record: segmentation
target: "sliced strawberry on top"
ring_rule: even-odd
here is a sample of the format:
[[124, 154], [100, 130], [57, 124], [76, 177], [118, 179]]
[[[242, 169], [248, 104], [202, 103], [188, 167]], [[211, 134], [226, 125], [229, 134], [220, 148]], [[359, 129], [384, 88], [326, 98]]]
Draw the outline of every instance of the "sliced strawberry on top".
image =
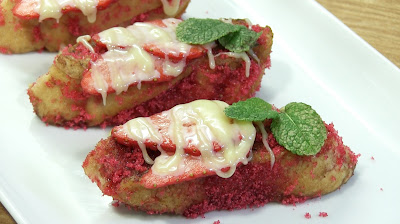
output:
[[[115, 92], [115, 88], [114, 90], [112, 86], [112, 81], [110, 71], [108, 68], [108, 64], [107, 63], [104, 59], [100, 58], [95, 62], [98, 67], [97, 69], [104, 80], [107, 84], [108, 88], [107, 89], [107, 93], [111, 93]], [[92, 95], [100, 95], [100, 94], [95, 87], [95, 81], [92, 76], [92, 72], [93, 70], [89, 68], [84, 73], [82, 77], [81, 84], [82, 87], [84, 91], [85, 92]], [[169, 81], [175, 78], [174, 76], [171, 76], [164, 74], [163, 69], [163, 65], [164, 59], [156, 59], [154, 65], [156, 70], [159, 72], [160, 76], [151, 80], [140, 80], [137, 82], [130, 83], [129, 86], [136, 84], [140, 81], [141, 82], [164, 82]], [[134, 71], [132, 71], [132, 74], [134, 74]]]
[[[164, 115], [166, 114], [159, 113], [154, 115], [150, 116], [151, 121], [155, 124], [157, 124], [157, 128], [159, 133], [163, 137], [162, 142], [160, 145], [164, 151], [174, 153], [176, 149], [176, 145], [173, 143], [171, 139], [166, 137], [168, 133], [168, 127], [170, 123], [170, 120]], [[119, 143], [128, 146], [136, 146], [138, 145], [137, 141], [134, 140], [129, 137], [128, 133], [126, 133], [124, 128], [122, 124], [113, 128], [111, 132], [112, 137]], [[144, 144], [145, 144], [147, 148], [154, 150], [158, 150], [158, 144], [149, 140], [145, 140]]]
[[189, 52], [187, 53], [182, 51], [177, 54], [174, 54], [172, 49], [162, 49], [158, 46], [152, 43], [145, 43], [143, 47], [146, 51], [152, 54], [161, 58], [165, 58], [167, 57], [170, 59], [174, 61], [178, 61], [182, 60], [186, 57], [186, 61], [201, 57], [202, 56], [206, 54], [206, 49], [200, 46], [194, 45], [191, 47]]
[[[174, 153], [176, 149], [176, 145], [173, 142], [169, 135], [169, 129], [171, 122], [166, 112], [162, 113], [155, 114], [149, 117], [156, 130], [162, 137], [162, 142], [160, 145], [163, 150], [167, 152]], [[119, 143], [128, 146], [136, 146], [138, 145], [137, 141], [129, 137], [129, 134], [124, 130], [124, 125], [120, 125], [113, 128], [111, 132], [112, 137]], [[185, 153], [192, 156], [197, 157], [201, 155], [201, 151], [193, 144], [190, 141], [183, 149]], [[155, 150], [159, 149], [157, 147], [158, 143], [145, 139], [144, 144], [150, 149]], [[221, 150], [222, 148], [217, 142], [213, 142], [214, 151], [216, 152]], [[195, 125], [193, 124], [182, 124], [186, 127]]]
[[[26, 19], [39, 18], [39, 14], [37, 10], [39, 4], [39, 0], [19, 0], [21, 1], [17, 2], [13, 9], [13, 14], [18, 17], [22, 19]], [[116, 0], [99, 0], [97, 7], [98, 10], [101, 10], [107, 8], [109, 4]], [[61, 11], [62, 13], [66, 13], [70, 11], [80, 10], [79, 9], [75, 7], [65, 6]]]
[[152, 172], [151, 168], [146, 174], [141, 177], [140, 181], [141, 185], [147, 188], [157, 188], [186, 181], [206, 176], [215, 175], [216, 173], [207, 168], [200, 160], [192, 157], [183, 157], [184, 169], [183, 173], [179, 175], [165, 175], [161, 176]]
[[[177, 53], [179, 54], [174, 54], [175, 49], [161, 48], [163, 47], [158, 46], [154, 43], [145, 43], [143, 47], [146, 51], [152, 54], [161, 58], [165, 58], [167, 57], [175, 61], [179, 61], [185, 58], [188, 60], [198, 58], [206, 54], [206, 49], [199, 45], [192, 45], [192, 46], [189, 52], [184, 52], [184, 51]], [[152, 21], [146, 22], [162, 28], [164, 28], [168, 26], [162, 21], [164, 20], [156, 20]]]
[[22, 19], [28, 19], [35, 18], [39, 18], [39, 15], [37, 11], [36, 13], [36, 8], [38, 7], [39, 3], [38, 1], [32, 0], [22, 0], [18, 2], [17, 2], [13, 9], [13, 14], [18, 17]]
[[[92, 70], [88, 69], [83, 73], [82, 77], [81, 84], [83, 91], [92, 95], [97, 95], [101, 94], [98, 91], [95, 86], [95, 81], [92, 76], [91, 71]], [[116, 91], [111, 87], [111, 79], [109, 70], [107, 65], [103, 59], [99, 58], [97, 61], [97, 65], [98, 67], [97, 69], [101, 71], [101, 75], [108, 86], [107, 93], [111, 93]], [[98, 63], [101, 62], [103, 63]]]

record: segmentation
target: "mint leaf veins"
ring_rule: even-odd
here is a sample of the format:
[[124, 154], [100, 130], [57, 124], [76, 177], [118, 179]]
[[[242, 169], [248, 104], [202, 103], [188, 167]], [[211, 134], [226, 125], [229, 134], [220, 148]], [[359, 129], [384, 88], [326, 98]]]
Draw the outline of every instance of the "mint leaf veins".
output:
[[229, 106], [224, 111], [227, 116], [234, 119], [248, 121], [261, 121], [267, 119], [272, 119], [271, 130], [277, 142], [291, 152], [298, 155], [315, 155], [320, 151], [327, 137], [327, 133], [325, 125], [321, 118], [311, 106], [303, 103], [296, 102], [287, 104], [280, 112], [275, 111], [270, 104], [259, 98], [251, 98], [245, 101], [240, 101]]
[[221, 45], [230, 51], [239, 53], [240, 52], [248, 51], [255, 43], [261, 34], [249, 29], [242, 25], [235, 25], [218, 20], [214, 19], [207, 19], [189, 18], [179, 24], [176, 30], [176, 35], [178, 40], [185, 43], [192, 44], [205, 44], [214, 41], [218, 40]]
[[231, 24], [225, 23], [219, 20], [213, 19], [205, 19], [189, 18], [179, 24], [176, 30], [177, 39], [182, 42], [193, 44], [203, 44], [211, 42], [216, 40], [232, 32], [237, 32], [240, 28], [240, 26], [235, 26]]
[[296, 103], [288, 103], [281, 111], [278, 118], [273, 120], [271, 124], [271, 130], [278, 143], [293, 153], [299, 155], [314, 155], [318, 153], [323, 145], [327, 137], [327, 132], [324, 123], [318, 114], [307, 104], [294, 102]]
[[226, 35], [222, 37], [218, 40], [220, 44], [230, 51], [233, 52], [242, 52], [250, 50], [250, 49], [260, 36], [261, 32], [258, 33], [248, 29], [244, 26], [240, 26], [240, 28], [237, 32], [233, 32]]
[[224, 110], [227, 117], [233, 118], [237, 120], [252, 121], [262, 121], [266, 119], [276, 118], [278, 116], [278, 112], [272, 109], [272, 106], [264, 100], [254, 97], [256, 98], [251, 98], [245, 101], [240, 101], [229, 106]]

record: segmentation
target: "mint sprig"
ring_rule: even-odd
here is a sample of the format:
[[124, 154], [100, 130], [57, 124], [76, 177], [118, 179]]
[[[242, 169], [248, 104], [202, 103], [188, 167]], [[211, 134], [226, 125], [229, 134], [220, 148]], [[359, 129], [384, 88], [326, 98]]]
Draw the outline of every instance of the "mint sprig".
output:
[[261, 121], [265, 119], [272, 119], [271, 130], [277, 142], [291, 152], [298, 155], [315, 155], [320, 151], [327, 137], [327, 133], [325, 125], [321, 118], [316, 111], [306, 104], [297, 102], [289, 103], [279, 112], [273, 110], [270, 104], [259, 98], [252, 98], [245, 101], [238, 102], [226, 108], [225, 111], [226, 116], [239, 120], [252, 121]]
[[229, 117], [237, 120], [252, 121], [262, 121], [266, 119], [276, 118], [278, 115], [277, 111], [273, 110], [271, 104], [259, 98], [255, 97], [249, 99], [245, 101], [240, 101], [229, 106], [224, 110], [225, 114]]
[[176, 30], [176, 35], [178, 40], [185, 43], [192, 44], [205, 44], [214, 41], [218, 40], [221, 45], [230, 51], [235, 52], [241, 52], [248, 51], [255, 43], [261, 34], [249, 29], [242, 25], [235, 25], [218, 20], [214, 19], [207, 19], [189, 18], [179, 24]]

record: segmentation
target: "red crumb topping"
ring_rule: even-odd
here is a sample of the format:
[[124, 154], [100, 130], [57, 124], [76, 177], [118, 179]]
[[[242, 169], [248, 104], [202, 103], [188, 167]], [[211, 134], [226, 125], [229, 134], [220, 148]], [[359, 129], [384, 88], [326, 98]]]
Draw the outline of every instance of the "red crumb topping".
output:
[[0, 53], [5, 54], [12, 54], [12, 53], [8, 48], [4, 47], [0, 47]]
[[380, 188], [380, 191], [383, 191], [383, 188]]
[[89, 57], [94, 61], [97, 59], [98, 55], [99, 54], [95, 54], [91, 53], [89, 49], [82, 44], [80, 43], [75, 47], [74, 51], [69, 50], [73, 48], [72, 45], [70, 45], [61, 50], [63, 55], [67, 56], [71, 56], [79, 60], [85, 59]]
[[40, 28], [40, 26], [35, 26], [33, 29], [33, 34], [34, 42], [38, 42], [42, 40], [43, 40]]
[[306, 219], [311, 219], [311, 214], [307, 212], [304, 216]]
[[136, 16], [131, 19], [131, 24], [135, 23], [136, 22], [142, 22], [147, 20], [150, 14], [151, 15], [158, 14], [162, 14], [164, 13], [163, 8], [164, 7], [161, 7], [157, 8], [148, 12], [140, 14]]
[[375, 160], [376, 159], [372, 156], [371, 155], [371, 160]]
[[121, 206], [119, 205], [121, 204], [117, 201], [114, 201], [112, 204], [112, 206], [117, 207]]
[[81, 35], [81, 28], [79, 22], [79, 18], [77, 17], [72, 17], [71, 19], [70, 17], [67, 23], [68, 30], [73, 36], [77, 36], [76, 37]]
[[4, 10], [2, 6], [0, 4], [0, 26], [4, 26], [5, 24]]
[[16, 23], [14, 26], [14, 30], [17, 31], [22, 29], [22, 27], [21, 23]]
[[[336, 150], [336, 164], [340, 167], [342, 166], [346, 158], [346, 154], [350, 154], [350, 166], [355, 166], [360, 156], [360, 154], [355, 154], [344, 145], [342, 139], [334, 128], [334, 126], [332, 123], [328, 125], [325, 125], [327, 129], [328, 133], [328, 139], [332, 139], [337, 142], [340, 143], [337, 147]], [[326, 142], [319, 153], [323, 153], [325, 151], [329, 150], [329, 148], [333, 146], [331, 145]]]
[[220, 220], [216, 220], [218, 221], [214, 221], [213, 224], [220, 224]]
[[329, 215], [325, 212], [319, 212], [319, 217], [326, 217]]
[[[106, 188], [103, 193], [109, 195], [115, 194], [115, 190], [118, 189], [119, 184], [123, 179], [131, 176], [136, 173], [147, 171], [150, 167], [150, 165], [146, 164], [143, 158], [143, 155], [139, 147], [128, 147], [122, 146], [113, 141], [101, 140], [96, 147], [98, 151], [100, 151], [105, 154], [99, 159], [98, 163], [102, 165], [99, 171], [103, 177], [110, 180], [109, 184]], [[114, 148], [117, 153], [110, 155], [106, 153], [108, 148]], [[87, 159], [86, 159], [82, 166], [84, 167], [88, 165]], [[94, 151], [92, 151], [87, 158], [94, 153]], [[150, 155], [152, 155], [150, 151]]]

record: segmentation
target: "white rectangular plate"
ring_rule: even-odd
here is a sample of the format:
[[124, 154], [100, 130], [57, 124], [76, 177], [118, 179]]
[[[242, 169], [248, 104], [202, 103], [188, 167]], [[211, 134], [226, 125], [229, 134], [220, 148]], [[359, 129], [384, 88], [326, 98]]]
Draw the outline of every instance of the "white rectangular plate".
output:
[[[280, 223], [384, 223], [394, 223], [398, 221], [400, 181], [397, 174], [400, 169], [400, 144], [397, 140], [399, 134], [400, 88], [400, 70], [392, 64], [314, 1], [271, 0], [267, 1], [193, 0], [184, 17], [248, 18], [254, 23], [271, 26], [275, 34], [272, 57], [272, 68], [267, 70], [258, 96], [280, 107], [292, 101], [300, 101], [313, 105], [325, 121], [334, 123], [345, 143], [361, 156], [354, 175], [347, 184], [334, 193], [294, 206], [288, 206], [272, 203], [260, 208], [232, 211], [211, 212], [200, 218], [189, 220], [182, 217], [167, 215], [150, 216], [145, 214], [111, 206], [111, 197], [103, 196], [97, 187], [85, 176], [81, 165], [87, 154], [101, 138], [107, 137], [109, 129], [68, 130], [44, 125], [34, 114], [26, 93], [27, 87], [49, 68], [55, 55], [47, 53], [32, 53], [20, 55], [0, 55], [0, 88], [2, 109], [0, 119], [0, 199], [18, 223], [146, 223], [212, 223], [219, 220], [223, 223]], [[327, 212], [329, 217], [319, 217], [319, 212]], [[307, 212], [311, 214], [311, 220], [304, 217]]]

